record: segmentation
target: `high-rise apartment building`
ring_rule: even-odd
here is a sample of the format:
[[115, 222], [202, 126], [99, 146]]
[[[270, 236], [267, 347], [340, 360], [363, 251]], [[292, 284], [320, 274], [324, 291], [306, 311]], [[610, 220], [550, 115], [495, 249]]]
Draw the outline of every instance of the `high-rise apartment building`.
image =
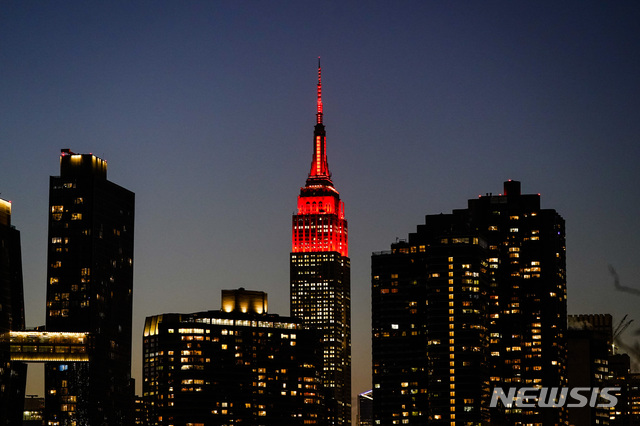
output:
[[198, 425], [232, 425], [239, 424], [272, 426], [325, 425], [320, 382], [321, 355], [317, 347], [315, 332], [304, 328], [299, 320], [267, 313], [267, 296], [264, 292], [241, 290], [223, 290], [222, 310], [185, 314], [166, 314], [147, 317], [144, 330], [144, 370], [143, 395], [151, 425], [193, 426]]
[[[566, 361], [567, 298], [566, 293], [566, 253], [564, 220], [554, 209], [541, 209], [540, 204], [540, 194], [522, 194], [520, 181], [509, 181], [504, 184], [504, 194], [483, 196], [469, 201], [468, 209], [471, 221], [479, 232], [484, 234], [489, 245], [489, 255], [488, 259], [492, 293], [490, 331], [491, 387], [528, 386], [567, 386]], [[566, 408], [533, 408], [521, 410], [515, 406], [505, 410], [509, 421], [543, 425], [552, 424], [567, 424]]]
[[48, 332], [89, 332], [89, 362], [49, 362], [45, 366], [46, 421], [51, 425], [129, 425], [132, 406], [131, 371], [132, 303], [134, 237], [134, 193], [107, 180], [107, 165], [105, 161], [91, 154], [76, 154], [63, 149], [60, 158], [60, 175], [50, 178], [49, 208], [46, 327]]
[[609, 356], [609, 379], [606, 386], [617, 388], [619, 389], [610, 393], [615, 395], [618, 400], [616, 405], [609, 410], [609, 426], [640, 426], [640, 374], [631, 372], [629, 355], [621, 353]]
[[476, 424], [488, 420], [489, 375], [488, 370], [488, 323], [489, 286], [486, 255], [486, 242], [470, 229], [460, 214], [427, 216], [426, 224], [418, 226], [418, 232], [409, 235], [409, 240], [392, 244], [391, 251], [374, 253], [372, 260], [373, 388], [375, 424], [389, 425], [454, 424]]
[[11, 360], [9, 332], [24, 330], [25, 326], [20, 234], [11, 224], [11, 203], [0, 198], [0, 424], [15, 425], [22, 424], [22, 409], [26, 380], [26, 364]]
[[347, 222], [344, 213], [344, 205], [331, 179], [326, 152], [326, 134], [323, 122], [323, 109], [321, 95], [321, 70], [319, 65], [318, 72], [316, 125], [314, 131], [314, 153], [310, 171], [305, 186], [301, 188], [298, 198], [297, 211], [292, 220], [292, 252], [290, 256], [290, 304], [292, 316], [301, 319], [305, 326], [320, 331], [324, 363], [322, 376], [328, 415], [329, 425], [351, 425], [351, 356], [350, 321], [350, 260], [348, 256]]
[[496, 387], [566, 386], [566, 294], [564, 221], [555, 211], [540, 209], [540, 196], [520, 194], [520, 182], [505, 182], [504, 194], [483, 196], [469, 201], [467, 209], [455, 210], [450, 214], [428, 215], [425, 222], [407, 240], [392, 244], [390, 252], [373, 253], [372, 259], [373, 390], [375, 399], [374, 418], [377, 424], [479, 424], [490, 420], [492, 424], [566, 424], [566, 410], [562, 408], [534, 408], [501, 407], [489, 410], [491, 391]]

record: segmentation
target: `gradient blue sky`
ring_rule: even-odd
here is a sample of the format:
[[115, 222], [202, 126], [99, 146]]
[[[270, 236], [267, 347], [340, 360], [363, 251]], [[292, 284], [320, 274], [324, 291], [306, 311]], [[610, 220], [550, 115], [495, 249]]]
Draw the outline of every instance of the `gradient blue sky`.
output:
[[[141, 335], [145, 316], [167, 312], [189, 312], [220, 308], [220, 289], [243, 287], [268, 291], [271, 312], [287, 315], [291, 218], [299, 189], [306, 179], [312, 154], [317, 56], [322, 56], [324, 109], [330, 169], [347, 208], [352, 266], [354, 394], [370, 387], [370, 253], [387, 249], [396, 238], [405, 238], [427, 215], [466, 207], [466, 200], [488, 192], [501, 193], [504, 179], [521, 180], [524, 193], [542, 193], [542, 207], [555, 209], [566, 219], [569, 313], [613, 313], [616, 319], [627, 313], [639, 320], [638, 300], [614, 290], [606, 265], [614, 264], [624, 285], [639, 287], [640, 130], [640, 5], [637, 1], [483, 2], [455, 1], [242, 1], [3, 1], [0, 9], [0, 193], [13, 202], [13, 224], [21, 231], [28, 326], [45, 324], [48, 176], [59, 174], [59, 149], [93, 153], [109, 161], [109, 179], [137, 193], [134, 301], [134, 376], [141, 384]], [[41, 374], [33, 367], [28, 393], [41, 393]]]

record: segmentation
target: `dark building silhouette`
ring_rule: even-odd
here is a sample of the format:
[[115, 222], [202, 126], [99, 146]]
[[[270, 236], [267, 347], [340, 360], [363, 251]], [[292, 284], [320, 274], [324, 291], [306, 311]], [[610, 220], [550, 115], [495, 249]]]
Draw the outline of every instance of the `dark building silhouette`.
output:
[[614, 354], [609, 357], [609, 378], [606, 384], [610, 387], [620, 388], [618, 392], [612, 392], [618, 399], [617, 404], [609, 410], [609, 414], [610, 426], [640, 426], [640, 374], [636, 373], [631, 373], [629, 355], [621, 353], [622, 354]]
[[[484, 196], [469, 201], [470, 219], [478, 231], [484, 235], [489, 245], [489, 270], [492, 290], [491, 319], [489, 326], [490, 342], [491, 387], [532, 386], [561, 387], [567, 385], [566, 362], [566, 332], [567, 322], [565, 220], [553, 209], [541, 209], [540, 204], [540, 194], [521, 194], [520, 182], [509, 181], [504, 183], [504, 194]], [[516, 407], [506, 409], [507, 418], [512, 422], [551, 424], [567, 424], [566, 408], [530, 408], [521, 410]]]
[[[609, 373], [608, 386], [612, 387], [621, 388], [616, 392], [612, 392], [618, 399], [618, 403], [610, 410], [610, 426], [630, 426], [634, 423], [630, 423], [630, 406], [629, 402], [630, 378], [632, 375], [630, 371], [630, 357], [626, 354], [614, 354], [609, 357]], [[640, 415], [637, 422], [640, 423]]]
[[483, 196], [469, 201], [467, 209], [455, 210], [450, 214], [428, 215], [425, 222], [408, 239], [391, 245], [391, 251], [374, 253], [372, 257], [372, 295], [374, 419], [383, 425], [406, 424], [478, 424], [489, 421], [493, 424], [566, 424], [566, 409], [499, 407], [489, 410], [491, 391], [496, 387], [566, 386], [566, 297], [564, 221], [555, 211], [540, 209], [540, 195], [521, 195], [519, 182], [505, 182], [505, 194]]
[[127, 425], [131, 423], [132, 400], [131, 379], [131, 344], [134, 226], [134, 194], [107, 180], [107, 165], [105, 161], [91, 154], [76, 154], [63, 149], [60, 158], [60, 176], [50, 177], [46, 325], [47, 332], [89, 332], [89, 362], [50, 362], [45, 364], [46, 421], [52, 425]]
[[384, 424], [448, 424], [477, 424], [488, 419], [489, 378], [488, 363], [489, 285], [487, 269], [487, 251], [486, 242], [470, 231], [466, 222], [455, 215], [427, 216], [427, 224], [418, 226], [418, 232], [409, 236], [409, 241], [392, 244], [390, 252], [374, 253], [372, 267], [373, 378], [374, 418]]
[[373, 417], [373, 394], [371, 390], [358, 394], [358, 421], [359, 426], [374, 426]]
[[11, 224], [11, 203], [0, 198], [0, 424], [17, 425], [22, 424], [22, 408], [26, 383], [26, 375], [27, 367], [24, 363], [11, 360], [9, 332], [24, 330], [25, 326], [20, 234]]
[[241, 290], [223, 290], [222, 310], [185, 314], [166, 314], [147, 317], [144, 330], [143, 394], [151, 425], [232, 425], [239, 424], [272, 426], [325, 425], [320, 385], [321, 353], [317, 352], [317, 337], [314, 331], [305, 329], [297, 319], [267, 313], [267, 295], [262, 292]]
[[299, 192], [297, 212], [292, 219], [293, 236], [292, 241], [292, 252], [290, 256], [291, 315], [300, 319], [305, 326], [320, 331], [324, 363], [322, 378], [325, 391], [325, 401], [328, 411], [327, 418], [330, 425], [351, 425], [351, 345], [350, 322], [350, 260], [348, 256], [347, 222], [344, 213], [344, 205], [331, 179], [326, 154], [326, 134], [323, 122], [323, 113], [321, 97], [321, 71], [319, 66], [318, 72], [316, 125], [314, 131], [314, 154], [306, 184]]
[[22, 419], [22, 426], [44, 426], [44, 398], [40, 397], [28, 396], [24, 402], [24, 409]]
[[136, 396], [134, 400], [134, 419], [133, 424], [137, 426], [147, 426], [152, 423], [149, 418], [150, 412], [147, 403], [142, 396]]
[[[600, 389], [607, 386], [611, 380], [611, 375], [609, 369], [609, 361], [611, 354], [613, 329], [611, 314], [568, 315], [567, 344], [567, 370], [568, 384], [570, 388], [583, 387]], [[569, 421], [570, 425], [610, 425], [610, 408], [592, 407], [588, 405], [584, 407], [567, 407]], [[605, 404], [600, 399], [597, 404]]]

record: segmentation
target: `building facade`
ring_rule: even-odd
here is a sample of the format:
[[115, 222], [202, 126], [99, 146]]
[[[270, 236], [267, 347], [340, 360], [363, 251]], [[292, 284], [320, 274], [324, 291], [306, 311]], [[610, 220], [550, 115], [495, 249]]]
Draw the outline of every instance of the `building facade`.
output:
[[24, 404], [24, 408], [22, 420], [22, 426], [44, 426], [44, 397], [37, 397], [31, 396], [26, 398]]
[[321, 354], [317, 350], [315, 332], [304, 329], [299, 320], [267, 313], [267, 298], [265, 293], [245, 290], [223, 290], [222, 310], [185, 314], [165, 314], [146, 318], [144, 331], [143, 396], [151, 425], [193, 426], [246, 424], [259, 426], [302, 425], [325, 425], [320, 379]]
[[488, 364], [489, 286], [486, 255], [488, 245], [476, 234], [471, 232], [460, 214], [428, 216], [425, 225], [420, 225], [417, 232], [409, 235], [409, 240], [392, 244], [391, 251], [374, 253], [372, 264], [372, 298], [374, 409], [376, 424], [390, 425], [397, 424], [479, 424], [488, 420], [489, 376]]
[[371, 390], [358, 394], [358, 426], [373, 426], [373, 399]]
[[63, 149], [60, 158], [60, 176], [50, 177], [49, 209], [46, 326], [47, 332], [76, 332], [89, 334], [88, 362], [50, 362], [45, 364], [45, 417], [49, 425], [130, 425], [133, 391], [131, 387], [131, 350], [134, 226], [134, 193], [107, 180], [107, 165], [105, 161], [91, 154], [76, 154]]
[[469, 201], [467, 209], [455, 210], [450, 214], [430, 215], [407, 240], [393, 244], [389, 252], [374, 253], [372, 257], [373, 393], [375, 422], [382, 425], [405, 424], [479, 425], [489, 421], [493, 424], [526, 425], [567, 424], [566, 409], [499, 407], [490, 410], [489, 401], [494, 387], [566, 386], [566, 294], [564, 221], [555, 211], [540, 209], [540, 195], [521, 195], [519, 182], [505, 182], [504, 194], [483, 196]]
[[[476, 230], [485, 237], [489, 247], [488, 262], [492, 292], [490, 308], [490, 350], [491, 387], [516, 387], [535, 386], [562, 387], [567, 385], [566, 358], [567, 303], [566, 292], [566, 251], [564, 219], [553, 209], [541, 209], [540, 194], [522, 194], [520, 181], [506, 181], [503, 194], [482, 196], [468, 202], [469, 219]], [[507, 423], [542, 425], [567, 423], [567, 408], [533, 408], [522, 410], [516, 407], [506, 407]]]
[[318, 331], [321, 337], [324, 363], [322, 377], [325, 394], [325, 402], [328, 412], [327, 417], [330, 425], [351, 425], [351, 349], [350, 314], [350, 260], [348, 256], [348, 235], [343, 203], [331, 180], [326, 151], [326, 134], [323, 122], [323, 109], [321, 95], [321, 70], [319, 65], [318, 72], [316, 124], [314, 130], [314, 153], [308, 178], [298, 197], [297, 212], [292, 219], [292, 252], [290, 256], [290, 301], [291, 315], [300, 319], [305, 326]]
[[[612, 375], [609, 369], [609, 361], [613, 340], [612, 316], [608, 314], [592, 314], [588, 315], [568, 315], [567, 344], [567, 357], [570, 361], [567, 365], [568, 384], [570, 388], [583, 387], [600, 389], [607, 386], [611, 382]], [[568, 407], [568, 416], [570, 424], [575, 425], [585, 424], [594, 425], [610, 425], [611, 409], [600, 407], [592, 407], [588, 405], [584, 407]], [[597, 404], [603, 404], [600, 399]]]
[[629, 355], [625, 354], [614, 354], [609, 357], [609, 379], [606, 385], [620, 389], [616, 392], [612, 392], [618, 399], [617, 404], [609, 410], [609, 418], [611, 426], [640, 426], [640, 374], [631, 372]]
[[25, 329], [24, 302], [21, 255], [20, 232], [11, 225], [11, 203], [0, 198], [0, 424], [17, 425], [22, 424], [22, 408], [25, 390], [27, 365], [22, 362], [11, 361], [10, 341], [9, 336], [11, 331], [19, 331]]

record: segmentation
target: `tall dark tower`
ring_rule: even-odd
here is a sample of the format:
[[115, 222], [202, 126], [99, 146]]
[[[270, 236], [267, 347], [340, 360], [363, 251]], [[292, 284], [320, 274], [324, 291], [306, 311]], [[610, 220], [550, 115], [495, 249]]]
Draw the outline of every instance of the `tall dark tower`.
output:
[[9, 339], [7, 338], [10, 332], [24, 330], [25, 326], [23, 288], [20, 237], [20, 232], [11, 225], [11, 203], [0, 198], [0, 424], [7, 425], [21, 425], [26, 381], [27, 364], [16, 361], [11, 361]]
[[[510, 180], [504, 183], [503, 194], [483, 196], [467, 202], [470, 219], [487, 240], [492, 302], [490, 306], [491, 316], [489, 331], [491, 335], [490, 346], [491, 387], [532, 386], [562, 387], [567, 385], [566, 356], [567, 310], [566, 281], [566, 249], [564, 220], [554, 209], [541, 209], [541, 194], [521, 194], [521, 182]], [[516, 423], [567, 424], [567, 408], [536, 408], [524, 411], [512, 407], [505, 410], [508, 420]]]
[[47, 332], [89, 332], [89, 363], [47, 363], [45, 367], [46, 415], [48, 424], [69, 425], [130, 425], [129, 413], [133, 391], [130, 386], [131, 363], [134, 206], [134, 194], [107, 180], [107, 165], [105, 161], [90, 154], [76, 154], [62, 149], [60, 160], [60, 176], [50, 178], [46, 326]]
[[301, 319], [303, 324], [320, 332], [323, 340], [323, 384], [326, 391], [325, 401], [328, 409], [328, 425], [351, 425], [351, 350], [350, 327], [350, 262], [348, 255], [347, 221], [344, 216], [344, 205], [332, 182], [326, 156], [326, 135], [323, 120], [321, 93], [321, 69], [319, 63], [318, 70], [317, 101], [317, 117], [314, 133], [314, 155], [306, 185], [302, 187], [298, 199], [298, 209], [292, 220], [292, 251], [290, 259], [291, 315]]
[[524, 387], [563, 387], [567, 385], [566, 364], [566, 330], [567, 324], [564, 219], [554, 210], [540, 208], [540, 194], [522, 194], [519, 181], [507, 181], [504, 186], [504, 194], [483, 196], [469, 201], [466, 209], [453, 210], [450, 214], [427, 215], [426, 219], [408, 239], [391, 245], [391, 251], [374, 253], [372, 257], [372, 346], [374, 419], [382, 424], [436, 425], [473, 424], [509, 424], [568, 425], [566, 409], [533, 407], [523, 411], [516, 406], [490, 408], [488, 402], [493, 388]]

